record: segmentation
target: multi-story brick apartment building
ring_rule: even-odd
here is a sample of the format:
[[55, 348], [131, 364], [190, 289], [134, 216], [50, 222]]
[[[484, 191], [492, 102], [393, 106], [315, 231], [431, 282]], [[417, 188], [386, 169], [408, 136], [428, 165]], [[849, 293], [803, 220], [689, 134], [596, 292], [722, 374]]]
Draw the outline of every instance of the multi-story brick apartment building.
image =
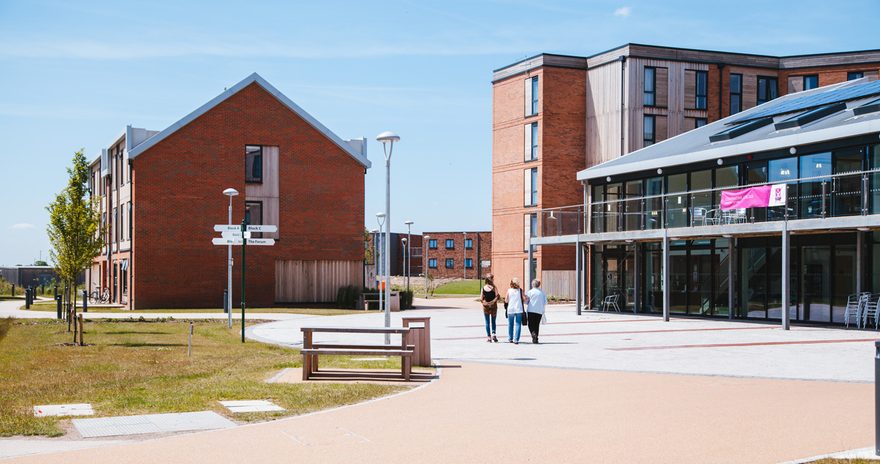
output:
[[480, 278], [486, 273], [491, 271], [492, 243], [492, 233], [487, 231], [458, 231], [454, 232], [424, 232], [422, 238], [423, 248], [425, 255], [425, 265], [426, 271], [431, 278], [462, 278], [473, 279]]
[[[114, 301], [132, 309], [163, 307], [220, 307], [228, 269], [226, 246], [212, 246], [213, 225], [227, 223], [228, 198], [221, 192], [230, 187], [240, 193], [233, 200], [233, 223], [239, 224], [247, 215], [251, 224], [277, 224], [279, 232], [262, 235], [276, 240], [274, 246], [247, 247], [247, 301], [253, 305], [271, 305], [275, 303], [333, 301], [340, 286], [361, 284], [363, 268], [364, 173], [370, 164], [366, 156], [366, 139], [344, 141], [258, 75], [252, 74], [161, 132], [129, 127], [92, 163], [91, 192], [99, 198], [106, 243], [87, 276], [88, 288], [107, 287]], [[234, 247], [234, 282], [240, 279], [240, 248]], [[233, 301], [239, 301], [239, 285], [233, 285]]]
[[686, 49], [635, 44], [626, 45], [587, 57], [541, 54], [493, 71], [493, 267], [497, 278], [540, 276], [550, 294], [573, 298], [575, 291], [575, 246], [529, 248], [529, 241], [542, 228], [563, 227], [563, 223], [578, 217], [563, 210], [540, 219], [538, 211], [584, 203], [588, 193], [576, 178], [576, 172], [792, 92], [863, 77], [876, 80], [880, 66], [880, 50], [860, 51], [783, 57]]
[[[403, 233], [399, 233], [391, 232], [391, 252], [390, 267], [392, 276], [401, 276], [405, 275], [406, 267], [406, 240], [409, 234]], [[422, 251], [422, 236], [419, 234], [410, 234], [409, 237], [412, 241], [408, 249], [411, 256], [409, 261], [410, 271], [410, 275], [415, 276], [419, 275], [423, 272], [422, 265], [423, 252]], [[371, 285], [375, 285], [375, 272], [376, 244], [381, 244], [384, 239], [384, 234], [379, 236], [378, 229], [370, 232], [369, 236], [365, 244], [369, 251], [366, 255], [370, 257], [365, 264], [369, 267], [367, 283]]]

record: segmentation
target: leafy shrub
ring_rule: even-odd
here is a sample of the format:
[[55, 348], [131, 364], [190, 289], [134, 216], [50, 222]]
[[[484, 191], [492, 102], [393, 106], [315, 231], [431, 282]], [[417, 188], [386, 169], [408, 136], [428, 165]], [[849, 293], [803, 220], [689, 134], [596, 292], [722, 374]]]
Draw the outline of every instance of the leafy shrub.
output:
[[402, 290], [399, 292], [400, 304], [402, 310], [409, 309], [413, 309], [413, 291]]
[[351, 285], [340, 287], [337, 292], [336, 303], [339, 308], [356, 309], [361, 293], [361, 289], [357, 286]]

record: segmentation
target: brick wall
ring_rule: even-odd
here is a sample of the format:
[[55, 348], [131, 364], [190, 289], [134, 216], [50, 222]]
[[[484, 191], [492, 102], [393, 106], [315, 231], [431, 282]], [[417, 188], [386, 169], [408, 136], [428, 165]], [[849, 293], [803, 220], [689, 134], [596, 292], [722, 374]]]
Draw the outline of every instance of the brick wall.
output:
[[[135, 308], [179, 307], [219, 307], [226, 282], [226, 247], [212, 245], [213, 225], [227, 222], [227, 199], [221, 192], [230, 186], [242, 193], [233, 199], [233, 222], [240, 223], [244, 214], [244, 148], [247, 144], [279, 146], [280, 203], [279, 234], [275, 247], [247, 247], [247, 299], [249, 307], [271, 305], [274, 301], [275, 260], [363, 260], [364, 167], [257, 84], [252, 84], [133, 159], [134, 199], [134, 220], [133, 287]], [[234, 247], [233, 302], [240, 300], [241, 247]]]
[[[465, 278], [472, 279], [481, 277], [486, 273], [491, 272], [491, 268], [481, 268], [481, 261], [492, 261], [492, 232], [478, 232], [468, 231], [464, 236], [462, 232], [423, 232], [431, 238], [423, 241], [424, 245], [423, 249], [426, 254], [426, 268], [431, 259], [437, 259], [437, 267], [427, 269], [431, 278]], [[473, 258], [473, 268], [463, 269], [464, 258]], [[464, 245], [465, 238], [473, 240], [473, 248], [465, 250]], [[437, 239], [437, 249], [430, 249], [429, 242]], [[453, 268], [447, 268], [445, 264], [447, 259], [453, 259]], [[453, 240], [453, 248], [449, 250], [446, 246], [446, 240]]]

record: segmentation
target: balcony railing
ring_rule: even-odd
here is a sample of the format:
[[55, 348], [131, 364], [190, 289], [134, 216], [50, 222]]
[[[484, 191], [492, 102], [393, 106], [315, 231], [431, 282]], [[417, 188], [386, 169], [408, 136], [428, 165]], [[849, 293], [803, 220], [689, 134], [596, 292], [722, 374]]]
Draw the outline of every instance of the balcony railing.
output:
[[[649, 230], [654, 229], [764, 222], [773, 221], [880, 214], [880, 169], [789, 179], [779, 181], [730, 186], [653, 195], [623, 195], [622, 198], [590, 202], [589, 216], [582, 205], [578, 205], [542, 210], [539, 216], [541, 237], [549, 237], [580, 234], [589, 228], [591, 233]], [[745, 208], [724, 211], [720, 209], [721, 191], [786, 183], [787, 194], [784, 206]]]

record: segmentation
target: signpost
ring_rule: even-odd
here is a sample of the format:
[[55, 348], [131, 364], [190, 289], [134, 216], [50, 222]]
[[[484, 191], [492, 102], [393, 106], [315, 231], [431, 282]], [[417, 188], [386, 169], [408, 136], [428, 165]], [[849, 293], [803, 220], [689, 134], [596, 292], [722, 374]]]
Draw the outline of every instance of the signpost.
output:
[[[276, 240], [269, 238], [251, 238], [251, 233], [275, 233], [278, 229], [276, 225], [247, 225], [244, 219], [240, 225], [230, 224], [219, 224], [214, 226], [214, 232], [221, 232], [221, 237], [216, 237], [212, 238], [212, 244], [222, 246], [242, 246], [242, 254], [241, 291], [241, 342], [245, 343], [245, 258], [246, 254], [245, 250], [247, 246], [273, 246]], [[232, 328], [232, 311], [230, 306], [228, 313], [229, 328]]]

